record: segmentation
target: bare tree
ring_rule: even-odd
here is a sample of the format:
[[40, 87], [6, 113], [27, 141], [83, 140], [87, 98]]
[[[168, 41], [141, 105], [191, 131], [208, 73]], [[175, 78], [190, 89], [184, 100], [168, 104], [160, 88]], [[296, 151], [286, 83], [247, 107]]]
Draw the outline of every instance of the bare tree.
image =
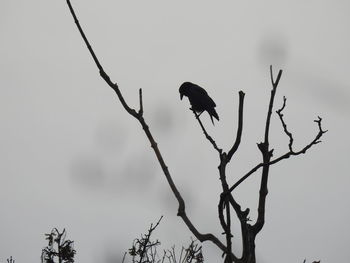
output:
[[[269, 140], [270, 122], [273, 109], [276, 91], [282, 75], [282, 70], [280, 70], [274, 79], [272, 66], [270, 66], [270, 75], [272, 86], [266, 117], [265, 129], [262, 142], [257, 144], [258, 149], [261, 153], [262, 161], [252, 168], [235, 183], [231, 187], [228, 183], [226, 177], [226, 168], [239, 147], [241, 140], [243, 129], [243, 114], [244, 100], [245, 92], [239, 91], [238, 124], [236, 136], [231, 147], [226, 151], [219, 147], [213, 138], [209, 135], [201, 121], [198, 114], [194, 110], [194, 114], [206, 138], [211, 144], [219, 156], [220, 162], [218, 167], [222, 189], [218, 205], [218, 213], [220, 224], [224, 231], [225, 239], [225, 244], [215, 235], [211, 233], [201, 233], [186, 214], [185, 202], [174, 182], [168, 168], [157, 144], [143, 115], [144, 112], [142, 94], [142, 89], [139, 89], [139, 108], [137, 110], [129, 106], [125, 100], [117, 83], [113, 82], [104, 70], [89, 42], [78, 20], [74, 10], [69, 0], [66, 0], [68, 6], [77, 27], [99, 71], [100, 75], [103, 79], [116, 93], [118, 98], [125, 110], [139, 122], [148, 139], [171, 189], [178, 202], [178, 210], [177, 215], [181, 217], [184, 222], [195, 237], [201, 242], [208, 241], [212, 242], [222, 251], [225, 258], [225, 263], [233, 262], [238, 263], [256, 263], [255, 250], [255, 238], [264, 226], [265, 220], [266, 197], [268, 193], [268, 180], [270, 168], [272, 165], [277, 163], [292, 156], [296, 156], [304, 153], [313, 146], [320, 142], [320, 139], [326, 131], [322, 129], [320, 116], [315, 121], [319, 130], [313, 140], [301, 149], [294, 150], [293, 145], [294, 139], [292, 133], [289, 131], [283, 115], [283, 111], [286, 105], [286, 99], [284, 98], [283, 105], [277, 112], [283, 127], [284, 133], [289, 137], [288, 151], [277, 157], [273, 157], [273, 150], [269, 144]], [[250, 176], [261, 169], [261, 178], [258, 205], [258, 215], [256, 220], [253, 224], [249, 219], [249, 209], [242, 210], [241, 206], [233, 195], [233, 191]], [[232, 244], [232, 229], [231, 231], [233, 211], [238, 218], [242, 234], [242, 242], [243, 248], [242, 255], [238, 256], [233, 253]]]

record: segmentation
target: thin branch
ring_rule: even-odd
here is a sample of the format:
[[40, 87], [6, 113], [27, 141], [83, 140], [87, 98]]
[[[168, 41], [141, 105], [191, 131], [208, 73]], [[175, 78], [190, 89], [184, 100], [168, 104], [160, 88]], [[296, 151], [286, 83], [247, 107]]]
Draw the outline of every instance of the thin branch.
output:
[[[225, 195], [223, 192], [220, 196], [219, 205], [218, 203], [218, 208], [219, 220], [224, 232], [227, 227], [227, 225], [225, 221], [224, 214], [225, 199]], [[224, 233], [226, 232], [222, 233], [222, 234], [226, 234]]]
[[147, 137], [150, 142], [159, 163], [167, 180], [170, 187], [178, 202], [179, 206], [177, 215], [181, 217], [187, 226], [190, 230], [200, 242], [208, 241], [209, 240], [217, 246], [223, 251], [227, 250], [226, 249], [225, 245], [216, 237], [212, 233], [206, 234], [201, 234], [197, 229], [192, 223], [188, 217], [185, 211], [185, 203], [172, 178], [169, 171], [167, 166], [164, 160], [148, 126], [142, 115], [143, 110], [142, 101], [142, 92], [139, 93], [140, 101], [140, 110], [138, 113], [133, 109], [129, 107], [124, 98], [117, 84], [112, 82], [109, 77], [105, 72], [93, 50], [85, 34], [80, 25], [73, 8], [70, 2], [70, 0], [66, 0], [68, 6], [80, 33], [84, 41], [100, 72], [101, 76], [106, 82], [116, 93], [125, 110], [139, 121]]
[[158, 221], [157, 221], [156, 225], [153, 226], [153, 222], [151, 225], [149, 231], [149, 235], [157, 228], [160, 223], [160, 222], [163, 218], [163, 217], [162, 215]]
[[[225, 170], [226, 170], [226, 166], [230, 161], [233, 155], [237, 150], [239, 146], [241, 139], [243, 127], [243, 115], [244, 95], [245, 95], [243, 91], [239, 91], [239, 102], [238, 121], [238, 125], [236, 139], [233, 145], [228, 154], [220, 151], [220, 163], [218, 169], [219, 169], [220, 179], [222, 186], [223, 191], [220, 196], [220, 200], [218, 206], [218, 211], [220, 223], [224, 231], [226, 238], [226, 245], [227, 249], [225, 262], [237, 262], [238, 258], [234, 254], [232, 250], [232, 240], [231, 221], [230, 202], [233, 207], [236, 213], [239, 218], [241, 212], [240, 207], [234, 200], [229, 190], [227, 182]], [[226, 222], [224, 215], [224, 210], [226, 210]], [[209, 141], [211, 139], [207, 137]], [[198, 120], [200, 119], [196, 116]], [[203, 128], [203, 129], [205, 133], [205, 129]]]
[[129, 107], [121, 93], [121, 92], [117, 84], [112, 82], [109, 77], [104, 70], [97, 57], [88, 40], [81, 26], [73, 8], [71, 4], [70, 0], [66, 0], [67, 3], [74, 20], [77, 27], [95, 63], [99, 70], [100, 74], [100, 75], [106, 82], [116, 93], [120, 101], [127, 112], [136, 118], [138, 116], [137, 112], [133, 109]]
[[74, 10], [69, 0], [67, 0], [67, 3], [76, 25], [87, 47], [99, 70], [103, 72], [104, 71], [103, 68], [100, 63], [87, 38], [81, 26], [80, 25], [79, 20], [78, 20]]
[[[147, 250], [150, 240], [150, 236], [151, 238], [152, 233], [158, 226], [163, 217], [164, 216], [161, 216], [157, 223], [153, 226], [153, 222], [151, 225], [148, 231], [148, 234], [145, 235], [145, 238], [142, 238], [142, 247], [139, 258], [139, 263], [141, 263], [143, 260], [143, 258], [145, 255], [148, 256], [147, 254]], [[153, 245], [155, 244], [151, 244], [151, 248]]]
[[191, 109], [193, 112], [200, 125], [203, 132], [206, 138], [212, 145], [216, 151], [220, 154], [222, 153], [222, 149], [218, 147], [214, 139], [209, 135], [201, 121], [199, 117], [199, 116], [196, 111], [191, 108]]
[[143, 114], [143, 101], [142, 94], [142, 90], [140, 87], [139, 92], [139, 108], [140, 106], [138, 114], [140, 116], [144, 115]]
[[[229, 192], [228, 191], [228, 184], [226, 178], [226, 167], [227, 163], [226, 158], [227, 157], [226, 153], [222, 153], [221, 155], [220, 153], [220, 163], [218, 167], [219, 171], [220, 179], [223, 191], [222, 198], [219, 203], [219, 216], [220, 222], [223, 228], [226, 240], [226, 251], [223, 251], [226, 253], [226, 257], [225, 262], [231, 261], [233, 261], [228, 259], [232, 258], [236, 258], [234, 254], [233, 256], [232, 249], [232, 239], [231, 228], [230, 207], [228, 197], [225, 193]], [[226, 220], [225, 222], [224, 215], [224, 208], [226, 211]], [[220, 205], [221, 200], [222, 202]]]
[[270, 67], [270, 72], [271, 80], [273, 88], [272, 87], [271, 93], [269, 105], [268, 110], [265, 128], [264, 144], [268, 147], [269, 140], [268, 139], [270, 126], [270, 122], [271, 118], [273, 105], [276, 92], [278, 84], [282, 74], [282, 70], [279, 70], [278, 76], [276, 80], [274, 82], [272, 64]]
[[[239, 146], [241, 139], [243, 127], [243, 115], [244, 95], [245, 95], [243, 91], [239, 91], [239, 100], [238, 123], [237, 134], [236, 139], [233, 145], [228, 154], [219, 150], [220, 158], [220, 164], [218, 168], [219, 169], [220, 179], [222, 186], [223, 192], [220, 196], [220, 200], [218, 206], [218, 211], [220, 223], [223, 229], [226, 236], [226, 243], [227, 249], [225, 262], [239, 261], [232, 251], [232, 240], [231, 221], [230, 202], [234, 208], [237, 215], [239, 218], [241, 212], [240, 207], [234, 200], [229, 190], [227, 182], [225, 170], [226, 170], [226, 166], [230, 161], [233, 155], [237, 150]], [[207, 135], [205, 129], [201, 124], [203, 130], [206, 135], [207, 139], [213, 143], [214, 149], [216, 144], [211, 141], [211, 137]], [[226, 220], [225, 222], [224, 210], [226, 210]], [[200, 121], [195, 111], [194, 112], [198, 121]]]
[[209, 240], [216, 244], [220, 249], [224, 251], [225, 247], [218, 238], [211, 234], [201, 234], [192, 223], [188, 217], [185, 211], [185, 203], [172, 178], [163, 158], [155, 141], [146, 123], [142, 116], [139, 120], [148, 138], [151, 143], [151, 147], [152, 147], [162, 168], [164, 174], [179, 204], [178, 212], [177, 215], [181, 217], [187, 226], [190, 230], [196, 237], [199, 241], [203, 242]]
[[[229, 193], [229, 188], [226, 177], [226, 166], [228, 162], [226, 152], [220, 154], [220, 163], [218, 167], [223, 192], [220, 196], [220, 202], [219, 200], [218, 210], [220, 223], [224, 231], [226, 238], [226, 251], [223, 252], [226, 256], [225, 262], [233, 262], [231, 261], [237, 262], [238, 260], [237, 256], [233, 253], [232, 248], [232, 237], [233, 237], [231, 229], [231, 222], [230, 203], [233, 198], [230, 192]], [[233, 202], [232, 206], [238, 205], [240, 212], [240, 206], [235, 202]], [[224, 208], [226, 211], [226, 222], [224, 216]], [[234, 207], [235, 211], [238, 216], [237, 207], [238, 206]]]
[[[224, 207], [225, 204], [227, 212], [229, 205], [231, 205], [235, 211], [236, 214], [240, 222], [242, 230], [242, 237], [244, 240], [249, 237], [245, 236], [245, 235], [247, 231], [243, 232], [243, 229], [247, 229], [249, 226], [247, 222], [249, 221], [248, 216], [248, 215], [250, 211], [247, 207], [247, 209], [243, 211], [241, 210], [241, 206], [238, 204], [230, 193], [223, 193], [220, 195], [219, 206], [218, 204], [219, 210], [219, 216], [220, 222], [225, 232], [223, 234], [229, 235], [227, 236], [229, 237], [233, 237], [230, 226], [230, 219], [227, 217], [231, 215], [230, 214], [229, 211], [226, 216], [227, 223], [225, 222], [223, 213]], [[226, 258], [225, 262], [241, 262], [239, 258], [235, 256], [233, 252], [231, 250], [231, 255]], [[227, 246], [228, 247], [227, 251], [230, 252], [230, 243], [232, 246], [230, 239]], [[243, 249], [245, 250], [244, 246]], [[224, 256], [225, 252], [223, 255]]]
[[278, 85], [282, 74], [282, 70], [279, 70], [278, 76], [277, 77], [275, 82], [274, 80], [272, 66], [271, 64], [270, 67], [270, 74], [271, 82], [274, 88], [277, 88]]
[[[318, 119], [313, 121], [318, 123], [319, 131], [315, 137], [310, 143], [305, 146], [300, 150], [295, 152], [293, 150], [288, 152], [269, 162], [268, 165], [272, 165], [277, 163], [282, 160], [285, 159], [289, 158], [291, 156], [296, 156], [301, 154], [305, 154], [309, 148], [310, 149], [313, 145], [315, 145], [321, 142], [319, 139], [321, 138], [323, 134], [327, 132], [327, 130], [323, 130], [321, 122], [322, 120], [319, 116]], [[248, 172], [237, 181], [234, 185], [230, 187], [229, 192], [231, 192], [237, 187], [251, 175], [259, 169], [265, 165], [262, 163], [260, 163], [257, 165]]]
[[226, 230], [225, 228], [226, 234], [226, 241], [227, 251], [231, 254], [227, 256], [231, 259], [233, 257], [232, 248], [232, 236], [233, 238], [231, 227], [231, 213], [230, 204], [229, 200], [226, 200], [226, 206], [225, 204], [226, 212]]
[[302, 154], [305, 154], [309, 148], [310, 149], [313, 145], [315, 145], [321, 142], [320, 139], [328, 130], [323, 130], [322, 127], [322, 118], [318, 117], [318, 119], [313, 121], [317, 123], [319, 131], [318, 132], [314, 139], [308, 144], [301, 149], [302, 150], [296, 151], [292, 150], [281, 156], [271, 161], [270, 164], [274, 164], [278, 162], [283, 159], [289, 158], [290, 156], [294, 156]]
[[292, 134], [289, 132], [286, 124], [283, 118], [283, 116], [282, 112], [284, 109], [286, 105], [286, 98], [284, 95], [283, 99], [283, 103], [282, 107], [278, 110], [276, 112], [278, 115], [281, 121], [284, 131], [289, 138], [289, 143], [288, 145], [290, 152], [293, 152], [292, 148], [293, 142], [294, 141], [293, 138]]
[[[243, 108], [245, 92], [241, 91], [239, 93], [239, 102], [238, 121], [238, 125], [236, 138], [235, 142], [232, 147], [228, 153], [226, 161], [228, 163], [231, 159], [233, 155], [237, 150], [239, 146], [241, 139], [243, 127]], [[202, 130], [204, 134], [207, 139], [212, 145], [216, 151], [220, 154], [222, 154], [222, 149], [218, 147], [214, 139], [209, 135], [200, 119], [198, 114], [197, 113], [197, 112], [192, 109], [191, 109], [199, 123]]]
[[124, 252], [123, 258], [122, 259], [122, 263], [125, 263], [125, 259], [127, 254], [127, 252]]
[[269, 150], [269, 133], [271, 117], [274, 101], [275, 96], [278, 84], [282, 74], [282, 70], [279, 70], [278, 76], [275, 82], [274, 80], [272, 66], [270, 66], [270, 73], [272, 85], [273, 86], [271, 92], [269, 105], [267, 115], [265, 130], [264, 142], [258, 144], [258, 148], [259, 148], [262, 154], [263, 161], [263, 165], [261, 181], [260, 185], [258, 207], [258, 216], [256, 222], [253, 226], [253, 232], [255, 236], [262, 228], [265, 222], [265, 209], [266, 197], [268, 193], [268, 187], [267, 189], [269, 170], [269, 166], [270, 159], [272, 155], [273, 150]]
[[242, 177], [231, 187], [230, 186], [229, 192], [231, 192], [237, 187], [244, 181], [252, 174], [257, 171], [257, 170], [263, 166], [263, 165], [264, 164], [260, 163], [253, 168], [247, 173]]
[[295, 152], [293, 149], [293, 145], [294, 141], [292, 133], [288, 131], [287, 125], [283, 117], [284, 116], [282, 112], [284, 110], [286, 103], [286, 99], [284, 96], [284, 101], [282, 107], [278, 110], [275, 112], [277, 113], [279, 117], [285, 133], [289, 138], [289, 142], [288, 146], [289, 148], [289, 152], [273, 161], [275, 163], [282, 159], [288, 158], [292, 155], [298, 155], [302, 153], [306, 153], [306, 151], [314, 145], [320, 143], [320, 139], [324, 133], [328, 132], [327, 131], [322, 129], [322, 118], [318, 116], [318, 119], [317, 119], [313, 121], [317, 123], [319, 131], [315, 138], [312, 141], [299, 151]]
[[243, 127], [243, 110], [244, 98], [245, 94], [243, 91], [239, 91], [239, 102], [238, 121], [238, 125], [236, 138], [235, 142], [232, 147], [228, 153], [227, 157], [227, 161], [228, 163], [231, 159], [233, 155], [237, 150], [240, 144], [241, 140], [242, 133]]

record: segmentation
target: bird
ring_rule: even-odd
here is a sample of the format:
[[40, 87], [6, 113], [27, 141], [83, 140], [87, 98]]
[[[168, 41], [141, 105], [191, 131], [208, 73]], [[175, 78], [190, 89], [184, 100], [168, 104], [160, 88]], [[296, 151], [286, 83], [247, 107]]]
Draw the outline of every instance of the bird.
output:
[[219, 117], [215, 109], [216, 105], [212, 98], [209, 96], [205, 89], [193, 83], [189, 82], [185, 82], [179, 87], [180, 98], [182, 101], [183, 96], [187, 96], [189, 100], [192, 107], [191, 109], [199, 114], [199, 115], [205, 111], [207, 111], [210, 117], [213, 124], [214, 125], [213, 117], [219, 121]]

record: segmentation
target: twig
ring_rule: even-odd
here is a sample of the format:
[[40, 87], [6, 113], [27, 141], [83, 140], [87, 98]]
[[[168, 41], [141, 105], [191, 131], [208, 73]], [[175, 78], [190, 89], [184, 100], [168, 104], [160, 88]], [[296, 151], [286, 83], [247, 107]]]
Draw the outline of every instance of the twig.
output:
[[127, 252], [126, 253], [125, 251], [122, 259], [122, 263], [126, 262], [125, 261], [125, 257], [126, 259]]
[[283, 105], [280, 109], [276, 111], [279, 117], [285, 133], [289, 138], [289, 146], [288, 144], [289, 150], [289, 156], [284, 157], [287, 158], [291, 155], [298, 155], [305, 152], [314, 145], [319, 143], [322, 141], [318, 140], [322, 137], [323, 134], [327, 132], [327, 130], [323, 130], [322, 127], [322, 118], [318, 116], [318, 119], [317, 119], [313, 121], [317, 123], [319, 131], [313, 141], [312, 141], [299, 151], [295, 152], [293, 149], [293, 143], [294, 141], [292, 133], [288, 131], [287, 125], [284, 120], [283, 117], [282, 111], [284, 110], [285, 106], [286, 99], [284, 96], [284, 101]]
[[283, 99], [283, 103], [282, 107], [278, 110], [276, 112], [278, 115], [281, 121], [284, 131], [289, 138], [289, 142], [288, 146], [291, 153], [292, 152], [293, 138], [292, 134], [289, 132], [286, 123], [284, 121], [282, 112], [284, 109], [286, 105], [286, 98], [284, 95]]
[[222, 149], [218, 147], [214, 139], [209, 135], [201, 121], [199, 117], [199, 116], [196, 111], [191, 108], [191, 109], [193, 112], [200, 125], [203, 132], [208, 141], [210, 142], [216, 151], [220, 154], [222, 153]]
[[139, 92], [139, 108], [140, 106], [138, 114], [140, 116], [144, 115], [143, 114], [143, 103], [142, 94], [142, 90], [140, 87]]

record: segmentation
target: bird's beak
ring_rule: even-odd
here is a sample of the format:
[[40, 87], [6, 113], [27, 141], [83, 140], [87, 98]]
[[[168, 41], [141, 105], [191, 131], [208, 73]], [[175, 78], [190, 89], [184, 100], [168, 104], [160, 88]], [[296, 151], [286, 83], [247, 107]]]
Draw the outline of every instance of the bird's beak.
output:
[[182, 100], [183, 96], [183, 94], [180, 94], [180, 100]]

